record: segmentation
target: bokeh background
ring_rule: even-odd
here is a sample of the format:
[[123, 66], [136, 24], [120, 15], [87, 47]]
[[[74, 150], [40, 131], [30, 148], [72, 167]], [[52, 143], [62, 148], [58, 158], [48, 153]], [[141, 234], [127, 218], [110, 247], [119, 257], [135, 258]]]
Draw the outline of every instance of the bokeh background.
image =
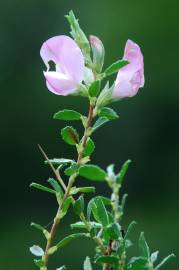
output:
[[[125, 43], [128, 37], [141, 45], [145, 58], [145, 70], [146, 82], [145, 86], [135, 98], [126, 100], [113, 106], [120, 113], [120, 120], [107, 125], [99, 130], [94, 136], [97, 143], [96, 152], [93, 156], [93, 163], [97, 163], [104, 168], [111, 163], [115, 163], [118, 170], [123, 161], [129, 158], [133, 159], [123, 190], [129, 194], [124, 225], [134, 218], [138, 223], [132, 238], [137, 239], [140, 230], [144, 231], [152, 250], [160, 250], [161, 258], [169, 253], [174, 252], [177, 256], [179, 252], [179, 215], [178, 211], [179, 201], [179, 183], [178, 178], [179, 156], [179, 85], [178, 81], [179, 75], [179, 23], [178, 16], [179, 2], [175, 0], [154, 0], [146, 1], [114, 0], [66, 1], [54, 0], [26, 0], [0, 1], [0, 62], [1, 138], [1, 163], [0, 205], [1, 209], [0, 228], [0, 269], [13, 270], [25, 269], [29, 270], [36, 269], [32, 261], [32, 256], [28, 250], [29, 246], [43, 242], [42, 237], [28, 225], [33, 221], [46, 225], [52, 220], [56, 210], [56, 204], [51, 196], [30, 189], [29, 184], [33, 181], [44, 182], [52, 173], [43, 163], [43, 159], [37, 148], [37, 143], [41, 144], [45, 149], [50, 157], [72, 157], [75, 151], [61, 141], [59, 133], [64, 124], [52, 119], [53, 113], [65, 107], [85, 112], [87, 104], [83, 98], [55, 96], [46, 89], [42, 72], [44, 67], [39, 55], [40, 46], [44, 40], [54, 35], [69, 33], [69, 27], [64, 17], [71, 8], [80, 19], [81, 25], [87, 34], [95, 34], [103, 40], [106, 50], [106, 56], [105, 67], [122, 56]], [[51, 270], [65, 262], [69, 269], [82, 269], [82, 262], [87, 254], [93, 256], [93, 244], [85, 240], [72, 243], [54, 258], [54, 264], [50, 264]], [[74, 221], [76, 217], [68, 216], [61, 225], [60, 238], [69, 230], [69, 219]], [[170, 270], [179, 268], [178, 257], [163, 268]], [[108, 193], [106, 186], [101, 185], [97, 191]]]

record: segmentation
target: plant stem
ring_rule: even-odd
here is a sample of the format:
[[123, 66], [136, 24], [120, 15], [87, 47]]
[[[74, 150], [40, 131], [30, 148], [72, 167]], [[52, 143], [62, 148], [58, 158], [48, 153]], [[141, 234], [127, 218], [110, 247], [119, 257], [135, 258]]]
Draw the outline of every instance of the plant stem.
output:
[[[53, 224], [51, 228], [49, 240], [48, 238], [47, 242], [44, 256], [44, 260], [45, 266], [43, 269], [47, 270], [48, 262], [49, 258], [49, 254], [48, 252], [51, 247], [52, 247], [53, 241], [55, 237], [58, 227], [60, 223], [61, 218], [60, 217], [60, 210], [62, 209], [63, 205], [64, 202], [69, 195], [70, 193], [70, 191], [78, 175], [78, 173], [73, 174], [69, 179], [68, 185], [66, 188], [66, 186], [61, 178], [59, 173], [57, 173], [57, 172], [49, 160], [47, 156], [41, 147], [39, 146], [40, 149], [42, 153], [48, 162], [56, 177], [59, 181], [63, 187], [65, 191], [64, 197], [62, 202], [58, 209], [56, 216], [55, 216]], [[78, 153], [77, 164], [81, 165], [80, 164], [83, 157], [84, 148], [85, 148], [87, 140], [89, 136], [88, 134], [88, 130], [91, 125], [92, 120], [93, 118], [93, 114], [94, 106], [92, 105], [90, 105], [89, 110], [87, 121], [82, 139], [81, 148], [82, 150]]]

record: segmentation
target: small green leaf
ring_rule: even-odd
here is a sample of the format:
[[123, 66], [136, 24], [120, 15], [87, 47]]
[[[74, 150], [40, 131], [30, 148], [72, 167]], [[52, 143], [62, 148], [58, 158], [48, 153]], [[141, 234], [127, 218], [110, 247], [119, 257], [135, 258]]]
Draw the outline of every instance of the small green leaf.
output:
[[127, 240], [128, 239], [130, 234], [134, 227], [135, 227], [136, 223], [135, 221], [132, 221], [129, 225], [128, 227], [125, 235], [124, 240]]
[[168, 262], [171, 258], [175, 258], [175, 255], [173, 254], [168, 255], [166, 258], [164, 258], [162, 262], [158, 265], [157, 266], [155, 269], [156, 270], [160, 269], [160, 268]]
[[30, 225], [35, 228], [43, 232], [44, 228], [44, 227], [39, 224], [37, 224], [33, 222], [30, 224]]
[[69, 208], [73, 201], [72, 197], [71, 196], [69, 197], [64, 201], [61, 213], [61, 217], [64, 217], [66, 214]]
[[63, 192], [60, 186], [56, 180], [52, 178], [49, 178], [48, 181], [54, 189], [56, 192], [61, 194], [61, 196], [63, 196]]
[[148, 270], [150, 269], [148, 263], [147, 259], [143, 257], [135, 257], [131, 258], [131, 259], [127, 265], [127, 270]]
[[70, 126], [67, 126], [61, 130], [62, 139], [67, 143], [71, 145], [75, 145], [78, 144], [79, 140], [79, 136], [77, 132], [74, 128]]
[[73, 234], [66, 237], [62, 240], [56, 245], [58, 249], [60, 249], [67, 245], [68, 244], [73, 240], [79, 238], [85, 237], [89, 237], [89, 234], [83, 233], [75, 233], [77, 234]]
[[78, 215], [80, 215], [84, 210], [84, 198], [82, 194], [76, 201], [73, 207], [74, 207], [74, 212]]
[[155, 263], [158, 257], [159, 251], [156, 251], [152, 253], [151, 256], [151, 262], [154, 263]]
[[95, 131], [109, 121], [110, 120], [106, 117], [99, 117], [98, 119], [93, 126], [92, 129], [93, 133]]
[[139, 247], [141, 256], [146, 258], [149, 259], [150, 259], [150, 252], [149, 247], [145, 239], [145, 237], [143, 231], [140, 235], [139, 240]]
[[84, 149], [83, 155], [85, 156], [89, 156], [94, 152], [95, 146], [95, 145], [92, 139], [90, 138], [88, 138], [86, 145]]
[[44, 254], [44, 252], [42, 248], [36, 245], [32, 245], [34, 246], [30, 247], [30, 252], [34, 255], [40, 257], [42, 257]]
[[91, 261], [90, 263], [90, 258], [88, 257], [87, 256], [84, 262], [84, 270], [92, 270]]
[[74, 174], [75, 172], [76, 174], [78, 170], [78, 166], [77, 163], [72, 163], [70, 167], [66, 168], [64, 172], [66, 174], [64, 175], [70, 176]]
[[92, 97], [96, 97], [98, 94], [100, 90], [100, 84], [101, 84], [99, 80], [95, 81], [94, 81], [89, 88], [89, 95]]
[[33, 187], [42, 191], [49, 192], [49, 193], [56, 194], [56, 192], [54, 190], [44, 186], [34, 182], [30, 184], [30, 187]]
[[104, 72], [105, 76], [109, 76], [113, 74], [114, 73], [118, 72], [118, 70], [127, 65], [128, 63], [129, 65], [129, 62], [125, 60], [118, 60], [118, 61], [109, 66]]
[[131, 160], [127, 160], [122, 166], [122, 167], [119, 173], [118, 174], [116, 179], [118, 184], [122, 185], [123, 181], [128, 169], [129, 165], [131, 162]]
[[115, 256], [111, 255], [112, 256], [107, 255], [105, 256], [100, 256], [96, 259], [96, 263], [101, 264], [106, 264], [104, 263], [108, 264], [113, 265], [118, 263], [119, 262], [119, 258]]
[[83, 193], [95, 193], [95, 187], [80, 187], [82, 188], [73, 187], [71, 190], [70, 194], [74, 195], [80, 192]]
[[117, 223], [112, 223], [114, 224], [109, 224], [106, 229], [107, 234], [109, 235], [110, 239], [115, 240], [119, 239], [120, 236], [121, 238], [121, 226]]
[[98, 218], [99, 219], [101, 224], [105, 227], [109, 224], [109, 220], [107, 211], [103, 202], [101, 198], [100, 197], [96, 197], [98, 198], [95, 198], [94, 202], [95, 202], [97, 210], [97, 214]]
[[45, 266], [44, 261], [42, 260], [36, 260], [35, 258], [34, 262], [36, 266], [40, 268], [44, 266]]
[[[86, 224], [84, 222], [78, 221], [80, 222], [77, 222], [73, 224], [70, 225], [72, 229], [86, 229]], [[100, 229], [102, 228], [102, 225], [100, 223], [94, 222], [88, 222], [91, 227], [91, 228]]]
[[112, 109], [107, 107], [104, 107], [100, 110], [99, 115], [99, 116], [104, 117], [106, 117], [110, 120], [114, 120], [119, 118], [118, 114]]
[[65, 165], [71, 163], [73, 163], [75, 161], [70, 159], [61, 158], [57, 159], [59, 158], [53, 158], [55, 159], [50, 159], [48, 162], [46, 159], [45, 163], [48, 164], [49, 162], [53, 164], [54, 165]]
[[106, 176], [106, 172], [99, 167], [95, 165], [89, 164], [91, 165], [84, 165], [80, 167], [79, 172], [80, 176], [81, 176], [93, 181], [104, 181]]
[[81, 114], [73, 110], [63, 110], [61, 111], [60, 111], [54, 114], [53, 118], [59, 120], [71, 121], [76, 120], [80, 120], [81, 118]]

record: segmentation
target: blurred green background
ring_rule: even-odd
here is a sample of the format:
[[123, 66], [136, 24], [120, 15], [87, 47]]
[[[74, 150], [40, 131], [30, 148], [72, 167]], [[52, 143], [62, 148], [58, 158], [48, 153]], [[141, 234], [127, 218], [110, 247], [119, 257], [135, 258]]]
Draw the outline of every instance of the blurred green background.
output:
[[[28, 250], [29, 246], [43, 241], [40, 235], [29, 226], [30, 222], [34, 221], [45, 225], [51, 222], [56, 210], [56, 205], [51, 196], [29, 189], [29, 184], [33, 181], [43, 182], [52, 175], [50, 170], [43, 164], [43, 160], [37, 148], [37, 143], [41, 144], [45, 149], [50, 157], [73, 157], [74, 151], [60, 140], [59, 132], [64, 123], [52, 120], [53, 113], [65, 107], [85, 112], [87, 103], [82, 98], [70, 97], [66, 98], [53, 95], [46, 88], [42, 72], [44, 67], [39, 55], [39, 49], [44, 40], [54, 35], [69, 33], [69, 27], [64, 17], [71, 8], [79, 18], [82, 27], [88, 35], [95, 34], [103, 40], [106, 50], [106, 58], [105, 67], [122, 56], [125, 43], [128, 37], [141, 45], [145, 60], [145, 70], [146, 82], [145, 86], [135, 98], [126, 100], [113, 106], [120, 113], [120, 120], [109, 124], [102, 128], [95, 134], [96, 150], [92, 162], [97, 163], [104, 168], [111, 163], [116, 163], [116, 170], [126, 159], [131, 158], [133, 162], [127, 177], [123, 191], [129, 194], [124, 226], [134, 218], [138, 223], [133, 238], [137, 238], [140, 230], [144, 231], [152, 250], [160, 250], [161, 257], [173, 252], [178, 256], [179, 250], [179, 216], [178, 212], [179, 200], [178, 192], [179, 188], [178, 174], [179, 160], [179, 85], [178, 81], [179, 75], [179, 22], [178, 18], [179, 2], [175, 0], [156, 1], [106, 0], [77, 1], [37, 0], [8, 0], [0, 2], [0, 47], [1, 129], [1, 189], [0, 204], [1, 208], [0, 237], [0, 269], [13, 270], [23, 269], [28, 270], [36, 269], [32, 261], [32, 257]], [[50, 269], [55, 269], [65, 262], [69, 269], [82, 269], [82, 262], [87, 254], [93, 256], [93, 244], [84, 240], [74, 242], [55, 257]], [[69, 216], [62, 222], [59, 239], [69, 230], [69, 219], [77, 220]], [[178, 257], [163, 268], [167, 270], [179, 268]], [[107, 191], [106, 186], [100, 184], [98, 192]]]

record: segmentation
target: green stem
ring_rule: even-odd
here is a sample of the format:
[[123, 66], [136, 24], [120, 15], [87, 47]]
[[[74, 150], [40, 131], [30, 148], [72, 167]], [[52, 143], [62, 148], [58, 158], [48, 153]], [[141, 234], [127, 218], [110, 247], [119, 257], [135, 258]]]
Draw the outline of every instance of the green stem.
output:
[[[65, 186], [63, 181], [57, 172], [54, 168], [52, 164], [52, 167], [50, 161], [49, 164], [51, 168], [55, 174], [57, 178], [62, 185], [65, 191], [65, 194], [62, 202], [58, 209], [57, 213], [54, 219], [53, 225], [52, 225], [49, 238], [47, 241], [45, 252], [43, 260], [44, 260], [45, 266], [40, 270], [47, 270], [48, 263], [49, 257], [49, 250], [52, 246], [53, 242], [54, 239], [61, 220], [60, 215], [60, 211], [63, 206], [63, 204], [67, 197], [69, 196], [70, 192], [71, 189], [78, 175], [78, 173], [73, 174], [69, 179], [68, 185], [67, 187]], [[94, 106], [92, 105], [90, 105], [87, 121], [82, 140], [81, 147], [82, 145], [82, 150], [78, 153], [77, 164], [81, 165], [80, 164], [83, 157], [84, 148], [85, 148], [87, 140], [89, 136], [88, 134], [88, 130], [91, 124], [93, 118], [93, 114]], [[39, 147], [45, 158], [49, 161], [49, 160], [47, 156], [41, 147]]]

